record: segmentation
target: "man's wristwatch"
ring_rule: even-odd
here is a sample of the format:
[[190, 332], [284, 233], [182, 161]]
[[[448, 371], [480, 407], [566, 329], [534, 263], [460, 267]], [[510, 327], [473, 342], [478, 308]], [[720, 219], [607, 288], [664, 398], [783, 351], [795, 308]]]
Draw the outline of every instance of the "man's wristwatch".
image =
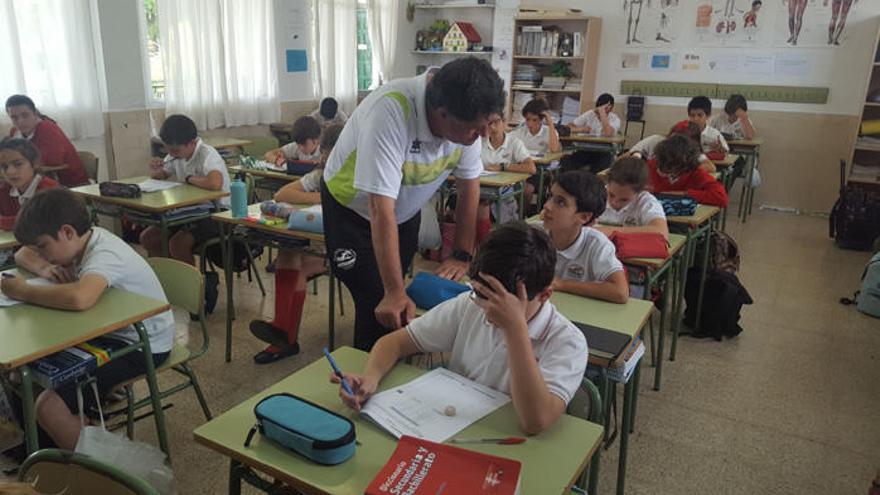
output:
[[466, 251], [462, 250], [454, 250], [451, 254], [451, 258], [462, 262], [469, 263], [473, 258], [471, 254]]

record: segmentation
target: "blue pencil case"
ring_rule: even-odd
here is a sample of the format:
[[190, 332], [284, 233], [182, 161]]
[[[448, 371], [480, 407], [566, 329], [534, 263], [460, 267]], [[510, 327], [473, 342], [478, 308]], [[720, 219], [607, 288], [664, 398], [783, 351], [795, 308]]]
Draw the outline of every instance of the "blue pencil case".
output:
[[302, 398], [289, 394], [281, 393], [268, 396], [257, 403], [254, 409], [257, 424], [249, 431], [244, 446], [249, 447], [254, 434], [258, 431], [266, 438], [319, 464], [330, 465], [340, 464], [352, 457], [355, 451], [356, 434], [354, 425], [349, 419]]
[[293, 175], [302, 176], [307, 174], [315, 169], [317, 165], [311, 162], [295, 161], [287, 161], [286, 165], [287, 169], [287, 174]]
[[428, 310], [445, 301], [453, 298], [464, 292], [471, 290], [469, 286], [425, 272], [418, 272], [406, 290], [407, 295], [413, 300], [417, 307]]

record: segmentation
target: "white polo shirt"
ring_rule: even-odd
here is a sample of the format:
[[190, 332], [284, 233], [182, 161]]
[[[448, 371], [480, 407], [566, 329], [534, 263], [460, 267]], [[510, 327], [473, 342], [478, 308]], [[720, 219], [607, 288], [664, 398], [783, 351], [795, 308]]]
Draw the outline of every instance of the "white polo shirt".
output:
[[[182, 182], [190, 175], [201, 176], [207, 176], [209, 172], [217, 170], [222, 175], [223, 181], [221, 191], [230, 192], [230, 180], [225, 162], [215, 149], [198, 138], [196, 147], [190, 159], [175, 158], [167, 154], [165, 158], [164, 170], [168, 175], [168, 179], [173, 179]], [[231, 199], [227, 196], [217, 201], [221, 208], [229, 209]]]
[[320, 160], [320, 146], [317, 146], [314, 151], [310, 154], [303, 152], [297, 143], [291, 142], [281, 147], [282, 153], [287, 160], [298, 161], [315, 161]]
[[729, 146], [719, 130], [709, 125], [707, 125], [703, 130], [701, 134], [701, 147], [704, 152], [719, 151], [729, 152]]
[[[745, 135], [743, 130], [741, 121], [737, 118], [733, 123], [729, 122], [727, 114], [723, 112], [714, 118], [713, 118], [709, 124], [712, 128], [716, 129], [722, 133], [733, 136], [733, 139], [744, 139]], [[751, 123], [750, 118], [749, 121]]]
[[505, 134], [503, 142], [497, 149], [493, 147], [488, 137], [482, 141], [481, 160], [484, 165], [497, 164], [509, 164], [520, 163], [531, 157], [527, 149], [520, 139], [509, 134]]
[[326, 119], [320, 112], [320, 108], [318, 108], [308, 115], [315, 119], [322, 127], [326, 127], [332, 125], [341, 124], [345, 124], [349, 116], [340, 108], [337, 109], [336, 115], [330, 119]]
[[529, 130], [527, 126], [524, 124], [509, 133], [511, 135], [518, 138], [525, 146], [530, 154], [545, 154], [549, 152], [549, 128], [544, 124], [537, 134], [532, 134]]
[[604, 212], [599, 218], [599, 222], [602, 223], [627, 227], [638, 227], [645, 226], [654, 219], [661, 218], [665, 220], [666, 216], [663, 207], [654, 195], [646, 191], [642, 191], [634, 197], [632, 201], [619, 210], [615, 209], [608, 203]]
[[[656, 134], [647, 137], [641, 140], [631, 147], [629, 151], [635, 153], [637, 152], [643, 159], [648, 160], [655, 157], [654, 151], [656, 147], [656, 145], [667, 138], [667, 136]], [[703, 162], [708, 160], [708, 158], [705, 154], [701, 153], [698, 159], [699, 162]]]
[[585, 226], [581, 228], [581, 233], [572, 245], [561, 251], [557, 250], [557, 259], [555, 271], [555, 276], [562, 279], [583, 282], [604, 282], [613, 274], [623, 270], [623, 266], [616, 256], [616, 248], [606, 235], [593, 228]]
[[[167, 298], [155, 273], [143, 258], [119, 237], [100, 227], [93, 227], [91, 236], [84, 250], [82, 258], [76, 266], [78, 278], [91, 274], [99, 276], [105, 280], [108, 287], [115, 287], [167, 303]], [[169, 310], [143, 321], [150, 342], [151, 352], [156, 353], [168, 352], [172, 349], [175, 331], [175, 323], [173, 313]], [[129, 342], [139, 342], [139, 337], [132, 325], [116, 331], [112, 334]]]
[[340, 203], [369, 220], [368, 198], [371, 193], [395, 199], [395, 215], [398, 223], [403, 223], [418, 213], [452, 172], [458, 179], [477, 179], [483, 168], [480, 159], [481, 142], [479, 138], [469, 146], [464, 146], [433, 135], [428, 125], [425, 97], [428, 72], [418, 77], [392, 81], [373, 91], [351, 115], [329, 157], [323, 176], [330, 194]]
[[[573, 120], [570, 125], [576, 127], [589, 127], [589, 130], [588, 134], [592, 136], [602, 136], [602, 124], [598, 114], [593, 108]], [[614, 130], [615, 134], [619, 132], [621, 124], [621, 119], [613, 112], [608, 113], [608, 120], [609, 124]]]
[[[502, 331], [489, 324], [482, 309], [471, 300], [469, 291], [444, 302], [410, 323], [406, 328], [408, 333], [417, 346], [424, 352], [450, 352], [449, 369], [457, 373], [501, 392], [510, 394], [510, 375], [506, 342]], [[549, 301], [544, 303], [537, 313], [528, 323], [528, 331], [535, 357], [549, 391], [563, 400], [566, 404], [571, 400], [581, 383], [588, 359], [588, 349], [586, 339], [581, 331], [557, 311]]]

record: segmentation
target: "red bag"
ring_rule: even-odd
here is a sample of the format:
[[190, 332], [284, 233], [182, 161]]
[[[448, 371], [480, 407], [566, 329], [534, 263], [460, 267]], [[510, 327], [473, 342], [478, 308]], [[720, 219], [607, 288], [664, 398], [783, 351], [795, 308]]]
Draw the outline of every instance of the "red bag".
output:
[[669, 257], [668, 243], [662, 234], [654, 232], [644, 232], [626, 233], [614, 231], [610, 237], [616, 248], [618, 258], [622, 260], [630, 258], [654, 258], [665, 259]]
[[715, 151], [710, 151], [705, 153], [705, 154], [709, 160], [714, 161], [718, 161], [722, 160], [726, 157], [726, 153], [722, 150], [717, 150]]

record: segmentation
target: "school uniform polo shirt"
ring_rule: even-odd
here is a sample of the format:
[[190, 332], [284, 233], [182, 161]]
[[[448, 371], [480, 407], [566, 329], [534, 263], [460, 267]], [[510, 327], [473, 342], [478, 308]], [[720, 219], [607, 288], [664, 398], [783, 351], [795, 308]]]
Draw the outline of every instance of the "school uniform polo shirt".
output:
[[[589, 110], [572, 121], [571, 125], [575, 127], [589, 127], [589, 135], [594, 136], [601, 136], [603, 132], [602, 124], [598, 114], [595, 110]], [[620, 132], [619, 131], [621, 123], [619, 116], [612, 112], [608, 114], [609, 125], [614, 129], [614, 133]]]
[[55, 188], [61, 186], [58, 182], [51, 178], [42, 176], [37, 174], [23, 193], [21, 193], [7, 182], [0, 182], [0, 215], [5, 216], [15, 216], [26, 202], [33, 198], [36, 193], [46, 189]]
[[591, 227], [582, 227], [581, 232], [578, 237], [572, 245], [563, 250], [557, 250], [557, 260], [555, 270], [555, 276], [562, 279], [580, 282], [603, 282], [616, 272], [623, 270], [623, 266], [616, 256], [616, 248], [606, 235]]
[[[212, 171], [218, 171], [222, 175], [223, 181], [221, 191], [230, 192], [230, 180], [225, 162], [215, 149], [198, 138], [196, 147], [190, 159], [176, 158], [166, 154], [164, 168], [168, 178], [183, 182], [189, 175], [206, 176]], [[221, 208], [228, 209], [230, 204], [230, 197], [226, 196], [217, 201]]]
[[500, 164], [516, 164], [522, 162], [531, 156], [522, 141], [516, 137], [505, 133], [503, 142], [496, 148], [493, 147], [488, 137], [483, 140], [481, 155], [483, 165]]
[[[104, 279], [108, 288], [114, 287], [167, 303], [167, 298], [155, 273], [143, 257], [121, 239], [105, 229], [93, 226], [91, 235], [84, 249], [81, 260], [75, 265], [78, 279], [88, 275], [97, 275]], [[172, 311], [168, 310], [143, 321], [149, 340], [152, 353], [163, 353], [172, 350], [175, 331], [175, 322]], [[138, 333], [131, 325], [120, 330], [114, 331], [113, 335], [132, 343], [139, 341]]]
[[291, 142], [281, 147], [282, 153], [287, 160], [298, 161], [315, 161], [320, 160], [320, 146], [316, 147], [312, 153], [304, 153], [297, 143]]
[[729, 146], [719, 130], [716, 129], [709, 125], [707, 125], [703, 130], [701, 134], [701, 147], [704, 152], [720, 151], [729, 152]]
[[619, 209], [614, 209], [609, 202], [604, 212], [599, 218], [599, 222], [602, 223], [627, 227], [640, 227], [646, 225], [655, 219], [659, 218], [666, 219], [663, 207], [654, 195], [646, 191], [641, 191], [631, 202]]
[[531, 154], [545, 154], [549, 152], [549, 128], [544, 124], [537, 134], [532, 134], [526, 125], [524, 124], [509, 133], [521, 140]]
[[482, 169], [480, 158], [481, 142], [479, 138], [469, 146], [460, 145], [433, 135], [428, 124], [425, 97], [428, 72], [418, 77], [393, 81], [373, 91], [357, 108], [347, 122], [329, 158], [323, 175], [328, 191], [336, 201], [369, 220], [369, 194], [375, 194], [395, 199], [395, 214], [398, 225], [418, 214], [451, 173], [460, 179], [477, 179]]
[[[450, 352], [449, 369], [468, 378], [506, 394], [510, 394], [510, 374], [506, 341], [503, 333], [488, 322], [482, 309], [471, 300], [469, 291], [437, 306], [408, 325], [405, 330], [422, 352]], [[581, 331], [557, 311], [553, 304], [547, 301], [528, 323], [528, 333], [537, 363], [549, 391], [563, 400], [566, 404], [572, 399], [580, 384], [587, 364], [588, 350], [586, 339]]]
[[[745, 139], [745, 134], [743, 130], [741, 121], [737, 117], [733, 123], [729, 122], [728, 117], [726, 113], [721, 113], [711, 120], [709, 125], [723, 134], [731, 135], [735, 139]], [[749, 121], [751, 123], [750, 118]]]

